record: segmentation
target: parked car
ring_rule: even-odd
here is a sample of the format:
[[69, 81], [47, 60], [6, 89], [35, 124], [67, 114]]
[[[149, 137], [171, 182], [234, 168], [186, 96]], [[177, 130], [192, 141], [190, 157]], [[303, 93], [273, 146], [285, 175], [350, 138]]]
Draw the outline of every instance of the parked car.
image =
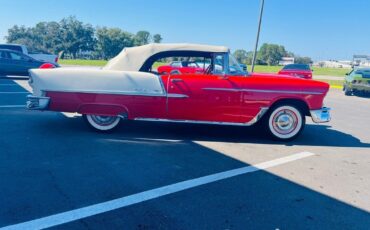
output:
[[[227, 47], [189, 44], [150, 44], [125, 49], [101, 69], [74, 69], [70, 68], [42, 69], [30, 69], [30, 85], [33, 89], [33, 95], [28, 96], [27, 107], [34, 110], [44, 110], [81, 113], [91, 128], [100, 131], [110, 131], [117, 127], [121, 120], [132, 120], [223, 125], [250, 126], [258, 123], [262, 125], [273, 138], [281, 140], [292, 140], [301, 133], [305, 125], [305, 116], [311, 116], [312, 120], [317, 123], [330, 121], [329, 109], [323, 106], [323, 100], [329, 89], [328, 83], [273, 74], [257, 74], [247, 75], [243, 72]], [[154, 62], [167, 57], [202, 57], [211, 63], [203, 73], [185, 74], [179, 72], [171, 74], [160, 75], [152, 70]], [[230, 65], [239, 70], [230, 72]], [[222, 71], [218, 70], [215, 63], [221, 65]]]
[[349, 96], [353, 94], [364, 93], [370, 93], [370, 69], [368, 66], [367, 68], [363, 67], [361, 67], [353, 69], [350, 73], [347, 73], [344, 81], [343, 90], [345, 94], [345, 95]]
[[309, 65], [305, 64], [287, 64], [289, 65], [285, 65], [278, 73], [279, 74], [289, 75], [302, 78], [308, 79], [312, 79], [312, 74], [313, 72]]
[[58, 62], [58, 56], [56, 55], [51, 54], [43, 52], [29, 52], [29, 51], [26, 46], [17, 44], [0, 44], [0, 49], [6, 49], [20, 52], [33, 58], [34, 59], [45, 62], [47, 62], [55, 64]]
[[196, 73], [202, 73], [204, 70], [205, 69], [201, 67], [196, 63], [198, 62], [188, 61], [173, 61], [167, 65], [163, 65], [158, 67], [158, 73], [161, 74], [166, 74], [170, 73], [174, 71], [178, 71], [183, 74]]
[[[50, 62], [40, 61], [35, 59], [29, 56], [19, 52], [11, 50], [4, 49], [0, 49], [0, 75], [28, 75], [28, 71], [29, 69], [38, 68], [45, 64]], [[58, 64], [53, 63], [49, 63], [53, 66], [59, 67], [58, 66]]]

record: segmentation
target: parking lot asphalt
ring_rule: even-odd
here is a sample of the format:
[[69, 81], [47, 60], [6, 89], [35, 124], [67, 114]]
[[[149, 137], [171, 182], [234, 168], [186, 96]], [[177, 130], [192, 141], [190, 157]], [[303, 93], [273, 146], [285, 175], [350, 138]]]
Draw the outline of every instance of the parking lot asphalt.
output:
[[[19, 229], [49, 227], [56, 229], [255, 229], [319, 229], [327, 228], [346, 229], [370, 229], [370, 99], [365, 97], [345, 97], [341, 90], [331, 89], [325, 101], [326, 105], [332, 108], [332, 122], [325, 124], [314, 124], [308, 119], [304, 132], [297, 140], [287, 143], [269, 141], [257, 127], [236, 127], [136, 122], [125, 122], [115, 133], [103, 134], [90, 131], [79, 116], [74, 117], [52, 112], [27, 111], [23, 106], [28, 92], [24, 89], [25, 81], [20, 80], [0, 79], [0, 227]], [[236, 168], [238, 173], [232, 174]]]

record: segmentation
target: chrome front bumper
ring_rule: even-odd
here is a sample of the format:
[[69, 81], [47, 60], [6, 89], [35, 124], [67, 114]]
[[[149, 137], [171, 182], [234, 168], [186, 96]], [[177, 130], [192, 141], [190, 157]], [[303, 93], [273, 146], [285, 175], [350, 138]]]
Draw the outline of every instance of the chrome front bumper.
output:
[[313, 121], [313, 122], [318, 123], [322, 123], [329, 122], [331, 120], [330, 109], [331, 108], [324, 107], [318, 110], [310, 110], [311, 117]]
[[50, 98], [48, 97], [39, 97], [30, 95], [28, 96], [27, 97], [27, 102], [26, 107], [31, 110], [43, 110], [47, 109], [47, 108], [49, 104]]

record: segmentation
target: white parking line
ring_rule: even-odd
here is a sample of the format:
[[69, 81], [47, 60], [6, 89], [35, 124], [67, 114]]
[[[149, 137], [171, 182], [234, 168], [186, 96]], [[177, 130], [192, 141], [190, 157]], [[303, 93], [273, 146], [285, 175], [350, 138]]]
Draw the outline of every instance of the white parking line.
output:
[[218, 173], [189, 180], [173, 184], [150, 190], [135, 194], [120, 198], [97, 204], [69, 211], [21, 223], [0, 228], [0, 230], [42, 229], [52, 227], [95, 215], [118, 209], [124, 207], [161, 197], [167, 195], [182, 191], [203, 185], [218, 181], [245, 174], [254, 172], [276, 166], [297, 160], [315, 155], [309, 152], [302, 152], [285, 157], [261, 163], [254, 165]]
[[149, 138], [135, 138], [133, 139], [148, 141], [154, 141], [169, 142], [181, 142], [181, 140], [164, 139]]
[[23, 105], [0, 105], [0, 108], [24, 108], [27, 106]]
[[16, 80], [13, 82], [15, 82], [20, 86], [24, 88], [26, 90], [30, 92], [32, 92], [32, 88], [30, 87], [27, 81]]

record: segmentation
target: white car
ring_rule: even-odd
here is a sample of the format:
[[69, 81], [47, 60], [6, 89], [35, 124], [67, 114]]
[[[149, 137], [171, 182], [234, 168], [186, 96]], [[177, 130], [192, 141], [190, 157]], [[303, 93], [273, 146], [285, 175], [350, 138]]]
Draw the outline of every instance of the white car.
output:
[[27, 48], [25, 45], [13, 44], [0, 44], [0, 49], [4, 49], [17, 51], [29, 56], [37, 60], [45, 62], [53, 63], [57, 63], [58, 61], [58, 56], [56, 55], [45, 53], [38, 53], [40, 52], [34, 53], [29, 53]]

